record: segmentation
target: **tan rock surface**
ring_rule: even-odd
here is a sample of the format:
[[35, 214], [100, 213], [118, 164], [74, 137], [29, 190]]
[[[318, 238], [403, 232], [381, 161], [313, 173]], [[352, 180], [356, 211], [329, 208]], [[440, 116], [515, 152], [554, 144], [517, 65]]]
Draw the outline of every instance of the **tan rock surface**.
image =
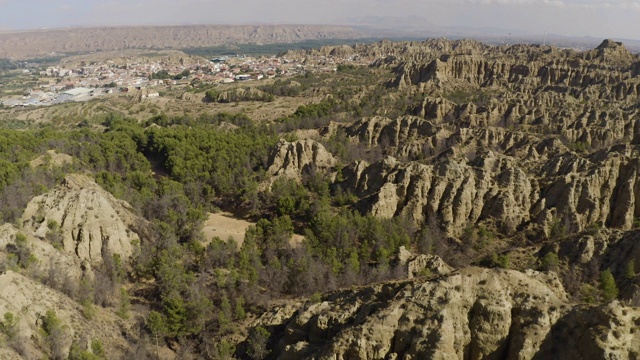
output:
[[80, 260], [87, 260], [91, 262], [101, 262], [103, 253], [107, 251], [128, 258], [133, 252], [133, 244], [139, 238], [130, 228], [136, 219], [125, 202], [118, 200], [101, 188], [91, 179], [84, 175], [74, 174], [66, 177], [61, 185], [50, 192], [32, 199], [29, 203], [22, 217], [23, 226], [25, 230], [31, 232], [37, 237], [44, 239], [49, 231], [49, 223], [54, 222], [58, 224], [63, 236], [62, 242], [64, 251], [71, 254], [75, 254]]
[[344, 291], [331, 295], [324, 302], [305, 305], [284, 322], [285, 328], [276, 334], [278, 342], [275, 348], [275, 357], [285, 359], [417, 359], [421, 358], [442, 359], [540, 359], [563, 354], [562, 358], [631, 359], [640, 355], [640, 343], [636, 335], [640, 329], [640, 309], [621, 306], [618, 302], [599, 307], [573, 307], [568, 303], [566, 295], [556, 276], [530, 271], [526, 274], [515, 271], [466, 268], [427, 282], [415, 281], [376, 285], [352, 291]]
[[[20, 233], [26, 236], [26, 245], [31, 253], [37, 261], [31, 265], [31, 270], [36, 271], [44, 276], [49, 276], [54, 277], [50, 280], [59, 283], [69, 280], [75, 283], [79, 283], [83, 276], [93, 277], [91, 266], [73, 254], [58, 250], [50, 243], [37, 238], [27, 232], [20, 231], [10, 224], [5, 224], [0, 226], [0, 258], [5, 254], [1, 252], [9, 246], [15, 246], [16, 240], [16, 235]], [[55, 273], [54, 276], [49, 274]]]
[[287, 178], [300, 180], [303, 175], [308, 175], [316, 172], [326, 172], [331, 170], [337, 163], [337, 159], [325, 149], [323, 145], [311, 139], [300, 140], [293, 142], [288, 142], [281, 139], [271, 156], [267, 173], [273, 177], [278, 177], [282, 176]]

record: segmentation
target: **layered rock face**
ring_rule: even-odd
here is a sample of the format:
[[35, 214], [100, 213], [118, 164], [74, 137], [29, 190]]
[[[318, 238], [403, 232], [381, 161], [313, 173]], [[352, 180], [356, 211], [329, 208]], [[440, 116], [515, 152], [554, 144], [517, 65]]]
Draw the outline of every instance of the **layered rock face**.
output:
[[270, 166], [266, 172], [273, 177], [283, 177], [300, 180], [303, 175], [308, 175], [317, 171], [322, 172], [327, 172], [331, 171], [333, 167], [337, 165], [337, 159], [325, 149], [323, 145], [313, 140], [308, 139], [292, 142], [288, 142], [284, 140], [280, 140], [270, 158]]
[[[599, 151], [586, 158], [579, 157], [567, 151], [559, 157], [549, 157], [546, 151], [554, 153], [565, 148], [562, 144], [546, 141], [535, 144], [526, 144], [527, 138], [518, 139], [507, 133], [479, 129], [474, 136], [478, 138], [502, 137], [502, 146], [511, 141], [517, 142], [523, 148], [511, 150], [521, 153], [522, 160], [490, 150], [464, 150], [457, 156], [461, 149], [451, 148], [431, 165], [418, 161], [402, 162], [391, 156], [371, 165], [362, 162], [352, 165], [346, 172], [345, 185], [361, 198], [358, 205], [365, 212], [384, 217], [389, 217], [404, 214], [422, 223], [432, 217], [437, 218], [444, 228], [451, 230], [459, 229], [467, 223], [475, 223], [486, 220], [494, 220], [508, 232], [534, 223], [546, 229], [559, 218], [564, 218], [573, 231], [579, 231], [594, 223], [622, 229], [630, 229], [639, 215], [636, 199], [640, 195], [638, 152], [633, 146], [623, 145]], [[557, 149], [545, 149], [552, 145]], [[449, 138], [449, 142], [459, 139]]]
[[565, 359], [608, 358], [632, 359], [640, 355], [640, 342], [637, 335], [640, 330], [640, 310], [613, 303], [606, 306], [586, 308], [569, 306], [563, 287], [555, 275], [530, 271], [522, 273], [516, 271], [466, 268], [430, 281], [401, 282], [373, 286], [354, 291], [341, 292], [330, 296], [323, 302], [303, 306], [294, 311], [288, 308], [276, 309], [259, 320], [258, 324], [270, 327], [273, 331], [274, 355], [281, 359], [532, 359], [559, 358]]
[[638, 106], [640, 91], [640, 57], [631, 54], [619, 43], [607, 40], [594, 50], [583, 52], [536, 46], [491, 47], [474, 42], [433, 40], [421, 43], [381, 43], [352, 49], [363, 56], [382, 53], [388, 55], [373, 65], [393, 69], [397, 79], [388, 85], [397, 88], [400, 95], [417, 99], [407, 111], [412, 114], [393, 118], [375, 117], [362, 119], [350, 124], [333, 124], [321, 132], [329, 136], [341, 130], [353, 142], [371, 148], [383, 149], [384, 157], [372, 163], [360, 161], [351, 164], [342, 171], [344, 182], [338, 185], [356, 194], [360, 200], [357, 206], [361, 211], [383, 217], [406, 215], [421, 225], [433, 219], [450, 235], [457, 235], [465, 225], [487, 222], [510, 234], [517, 230], [534, 229], [539, 234], [548, 234], [553, 224], [560, 221], [569, 232], [580, 231], [593, 224], [625, 230], [634, 228], [634, 220], [640, 217], [639, 149], [636, 144], [640, 135], [640, 110]]
[[122, 201], [118, 200], [104, 190], [91, 179], [84, 175], [74, 174], [66, 177], [60, 186], [48, 193], [34, 198], [28, 205], [22, 217], [24, 229], [36, 236], [43, 239], [51, 232], [59, 228], [62, 238], [62, 246], [65, 252], [75, 254], [79, 259], [94, 262], [101, 262], [104, 253], [119, 254], [127, 259], [133, 252], [133, 243], [140, 238], [130, 229], [136, 219], [129, 209], [129, 205]]
[[228, 103], [236, 101], [260, 101], [264, 100], [268, 98], [268, 94], [265, 93], [255, 88], [251, 87], [249, 88], [238, 88], [220, 93], [215, 101], [222, 103]]
[[[50, 275], [52, 282], [61, 281], [66, 279], [79, 282], [83, 277], [87, 276], [91, 279], [94, 275], [90, 264], [71, 253], [57, 250], [50, 242], [41, 240], [29, 232], [20, 231], [10, 224], [5, 224], [0, 226], [0, 262], [5, 262], [7, 259], [7, 250], [18, 248], [17, 241], [18, 233], [25, 237], [25, 245], [36, 260], [30, 265], [31, 269], [40, 273]], [[57, 274], [52, 274], [54, 271], [64, 275], [65, 279], [61, 279]]]

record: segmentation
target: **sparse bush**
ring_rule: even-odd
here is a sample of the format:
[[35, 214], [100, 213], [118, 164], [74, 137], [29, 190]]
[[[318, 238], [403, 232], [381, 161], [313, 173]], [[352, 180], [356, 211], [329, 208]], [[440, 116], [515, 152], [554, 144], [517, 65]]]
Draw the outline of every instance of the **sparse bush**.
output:
[[59, 225], [55, 220], [49, 220], [47, 223], [48, 231], [45, 236], [45, 237], [56, 249], [61, 250], [63, 249], [63, 235], [62, 230]]
[[99, 360], [106, 359], [106, 356], [104, 348], [100, 340], [95, 339], [91, 341], [91, 349], [83, 350], [77, 342], [72, 343], [68, 356], [68, 360]]
[[150, 331], [157, 337], [163, 337], [167, 332], [166, 318], [160, 313], [152, 310], [149, 314], [146, 320], [146, 324]]
[[554, 219], [551, 224], [549, 232], [549, 237], [554, 240], [559, 240], [563, 239], [567, 236], [568, 230], [567, 228], [560, 219]]
[[94, 301], [94, 282], [87, 277], [82, 278], [80, 281], [77, 301], [82, 304], [88, 303], [92, 304]]
[[27, 341], [26, 336], [21, 334], [20, 323], [20, 318], [12, 313], [10, 312], [6, 312], [3, 317], [0, 321], [0, 333], [4, 333], [6, 340], [6, 345], [11, 348], [23, 357], [27, 356], [26, 349], [27, 351]]
[[558, 268], [559, 263], [559, 259], [557, 254], [553, 252], [549, 252], [542, 258], [541, 262], [541, 266], [543, 270], [548, 271], [556, 271]]
[[427, 278], [432, 276], [432, 273], [430, 269], [425, 267], [419, 272], [419, 276]]
[[66, 328], [53, 310], [48, 310], [45, 316], [42, 320], [42, 325], [41, 332], [47, 345], [49, 347], [51, 359], [64, 359], [67, 355], [65, 352], [65, 344], [68, 336]]
[[3, 319], [0, 323], [0, 331], [5, 334], [8, 340], [13, 340], [17, 338], [19, 333], [19, 317], [15, 316], [12, 312], [7, 312], [3, 315]]
[[233, 358], [233, 355], [235, 351], [235, 347], [227, 341], [223, 339], [219, 341], [215, 344], [211, 355], [213, 359], [217, 359], [224, 360]]
[[241, 297], [236, 300], [235, 313], [235, 318], [239, 320], [244, 320], [246, 317], [246, 312], [244, 308], [244, 301]]
[[17, 233], [15, 236], [15, 243], [11, 245], [7, 246], [7, 250], [10, 254], [15, 256], [16, 262], [22, 269], [27, 269], [38, 261], [36, 257], [32, 254], [30, 249], [27, 243], [27, 237], [21, 233]]
[[492, 266], [504, 269], [508, 269], [509, 267], [510, 260], [508, 254], [496, 254], [494, 253], [491, 258], [491, 260]]
[[586, 232], [591, 235], [593, 235], [597, 234], [600, 230], [601, 229], [601, 225], [598, 223], [592, 223], [586, 228]]
[[94, 303], [88, 302], [90, 301], [86, 301], [82, 302], [82, 313], [85, 318], [89, 320], [95, 319], [94, 318], [96, 314], [96, 310], [93, 304]]
[[91, 342], [91, 349], [92, 353], [100, 358], [104, 358], [105, 356], [105, 351], [103, 346], [100, 340], [94, 338]]
[[318, 303], [322, 301], [322, 293], [318, 292], [313, 293], [309, 299], [309, 301], [312, 303]]
[[129, 295], [126, 289], [121, 287], [120, 292], [120, 301], [119, 306], [117, 311], [117, 315], [123, 319], [128, 319], [129, 317], [129, 312], [131, 307]]
[[492, 231], [483, 226], [479, 226], [476, 233], [475, 240], [474, 249], [478, 250], [482, 249], [489, 245], [496, 238]]

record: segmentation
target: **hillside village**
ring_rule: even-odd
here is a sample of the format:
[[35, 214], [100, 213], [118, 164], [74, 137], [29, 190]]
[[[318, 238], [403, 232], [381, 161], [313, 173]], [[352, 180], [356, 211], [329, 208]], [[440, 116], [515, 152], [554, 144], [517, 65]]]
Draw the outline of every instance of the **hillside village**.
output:
[[316, 54], [302, 59], [289, 59], [286, 55], [256, 58], [238, 55], [217, 57], [212, 59], [183, 57], [162, 59], [147, 57], [142, 58], [108, 59], [94, 62], [62, 63], [43, 68], [33, 67], [22, 72], [38, 78], [38, 85], [32, 88], [25, 89], [23, 94], [0, 98], [0, 105], [7, 107], [47, 106], [68, 102], [88, 101], [99, 96], [137, 92], [145, 90], [141, 97], [158, 97], [163, 89], [178, 87], [227, 83], [303, 75], [307, 72], [319, 73], [335, 72], [339, 64], [368, 65], [374, 60], [355, 56], [321, 55]]

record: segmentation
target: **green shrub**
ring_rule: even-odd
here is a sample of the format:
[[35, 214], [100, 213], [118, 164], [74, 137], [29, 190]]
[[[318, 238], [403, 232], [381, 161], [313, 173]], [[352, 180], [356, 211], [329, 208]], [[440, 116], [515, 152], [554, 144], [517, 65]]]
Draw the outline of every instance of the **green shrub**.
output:
[[124, 319], [128, 319], [129, 317], [129, 313], [131, 306], [128, 292], [125, 288], [121, 288], [120, 291], [120, 301], [118, 309], [116, 313], [120, 318]]
[[510, 260], [508, 254], [496, 254], [494, 253], [491, 258], [491, 262], [494, 267], [496, 267], [504, 269], [508, 269], [509, 267]]
[[580, 293], [582, 297], [582, 300], [586, 303], [591, 304], [595, 303], [598, 296], [598, 290], [594, 287], [588, 284], [584, 284], [580, 289]]
[[320, 303], [322, 300], [322, 293], [318, 292], [313, 293], [309, 299], [310, 302], [315, 304], [316, 303]]
[[164, 336], [167, 332], [166, 318], [160, 313], [156, 311], [152, 310], [149, 314], [146, 320], [146, 324], [150, 331], [156, 336]]
[[601, 273], [600, 282], [600, 287], [603, 298], [605, 302], [610, 302], [618, 297], [619, 291], [614, 278], [610, 270], [608, 269]]
[[0, 321], [0, 331], [5, 334], [8, 340], [13, 340], [17, 338], [19, 331], [19, 317], [15, 316], [12, 312], [6, 312], [3, 316], [3, 320]]
[[559, 259], [557, 254], [553, 252], [548, 252], [542, 259], [541, 261], [542, 269], [546, 271], [553, 270], [553, 271], [557, 270], [559, 263]]

